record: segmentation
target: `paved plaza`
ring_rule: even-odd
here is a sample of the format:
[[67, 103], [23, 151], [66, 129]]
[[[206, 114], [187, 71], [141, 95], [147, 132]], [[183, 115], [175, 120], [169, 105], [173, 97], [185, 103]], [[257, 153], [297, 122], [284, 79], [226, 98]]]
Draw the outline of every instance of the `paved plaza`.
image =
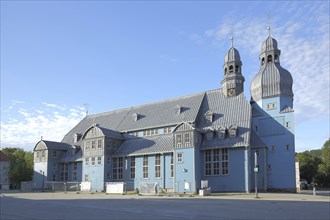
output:
[[330, 219], [330, 209], [329, 192], [321, 192], [315, 196], [308, 192], [297, 194], [269, 193], [263, 193], [259, 194], [260, 198], [256, 199], [253, 193], [249, 194], [243, 193], [226, 193], [215, 194], [206, 197], [196, 196], [192, 197], [188, 196], [149, 196], [127, 195], [107, 195], [103, 193], [83, 193], [77, 194], [73, 192], [63, 193], [64, 192], [48, 193], [29, 193], [11, 192], [0, 194], [1, 204], [1, 213], [0, 220], [11, 219], [307, 219]]

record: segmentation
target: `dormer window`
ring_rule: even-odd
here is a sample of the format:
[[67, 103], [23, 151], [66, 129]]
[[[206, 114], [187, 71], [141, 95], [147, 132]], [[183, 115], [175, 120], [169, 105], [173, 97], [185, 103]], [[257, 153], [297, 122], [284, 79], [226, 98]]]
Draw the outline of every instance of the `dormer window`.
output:
[[183, 108], [179, 105], [176, 105], [175, 108], [175, 114], [180, 114], [182, 109]]
[[213, 121], [213, 112], [209, 111], [207, 111], [204, 116], [205, 116], [205, 122], [208, 123], [212, 123]]
[[139, 118], [139, 114], [135, 113], [132, 115], [133, 121], [137, 121]]
[[274, 61], [272, 59], [272, 55], [268, 55], [267, 57], [267, 61], [268, 63]]
[[232, 138], [237, 136], [237, 126], [236, 125], [232, 125], [231, 127], [230, 125], [229, 132], [229, 136]]
[[218, 139], [224, 139], [226, 134], [226, 128], [224, 127], [220, 127], [218, 130]]

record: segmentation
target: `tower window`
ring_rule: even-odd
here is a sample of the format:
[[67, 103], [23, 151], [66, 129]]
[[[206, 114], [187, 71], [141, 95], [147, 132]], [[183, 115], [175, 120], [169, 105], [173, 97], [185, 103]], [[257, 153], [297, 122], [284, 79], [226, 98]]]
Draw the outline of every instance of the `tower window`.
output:
[[264, 65], [265, 61], [265, 60], [264, 56], [261, 61], [261, 65]]
[[279, 62], [278, 57], [278, 55], [275, 55], [274, 60], [274, 62]]
[[239, 71], [239, 66], [237, 64], [235, 67], [235, 72], [238, 73]]
[[267, 58], [267, 62], [269, 62], [267, 63], [272, 62], [272, 55], [268, 55]]
[[229, 67], [229, 73], [233, 73], [234, 69], [232, 65]]
[[225, 68], [225, 76], [227, 73], [227, 68]]

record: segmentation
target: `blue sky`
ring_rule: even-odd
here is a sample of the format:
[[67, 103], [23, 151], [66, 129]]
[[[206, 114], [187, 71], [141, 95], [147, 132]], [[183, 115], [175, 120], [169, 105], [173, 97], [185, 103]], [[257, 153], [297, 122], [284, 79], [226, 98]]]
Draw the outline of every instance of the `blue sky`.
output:
[[60, 141], [67, 132], [85, 116], [84, 104], [88, 104], [89, 114], [94, 114], [219, 88], [223, 75], [222, 67], [225, 54], [231, 46], [230, 35], [234, 35], [234, 47], [239, 50], [243, 64], [243, 73], [245, 77], [245, 95], [250, 100], [250, 81], [259, 69], [259, 55], [262, 42], [268, 37], [267, 27], [268, 23], [267, 14], [270, 15], [271, 36], [276, 39], [281, 50], [281, 65], [290, 71], [294, 80], [294, 95], [296, 151], [301, 151], [321, 148], [329, 136], [329, 1], [178, 1], [164, 1], [158, 2], [140, 1], [1, 1], [1, 147], [20, 147], [28, 150], [32, 149], [41, 136], [47, 140]]

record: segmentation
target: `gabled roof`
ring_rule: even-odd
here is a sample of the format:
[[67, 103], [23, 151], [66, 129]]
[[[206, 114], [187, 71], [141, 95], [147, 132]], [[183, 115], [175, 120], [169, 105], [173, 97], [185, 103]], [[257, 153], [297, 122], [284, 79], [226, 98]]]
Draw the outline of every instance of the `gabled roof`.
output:
[[140, 138], [132, 138], [125, 141], [119, 148], [115, 153], [114, 156], [127, 156], [142, 155], [160, 153], [173, 152], [174, 148], [173, 141], [173, 134], [164, 134], [166, 135], [161, 135], [151, 136]]
[[286, 105], [284, 107], [280, 112], [281, 113], [285, 113], [294, 112], [293, 108], [290, 107]]

